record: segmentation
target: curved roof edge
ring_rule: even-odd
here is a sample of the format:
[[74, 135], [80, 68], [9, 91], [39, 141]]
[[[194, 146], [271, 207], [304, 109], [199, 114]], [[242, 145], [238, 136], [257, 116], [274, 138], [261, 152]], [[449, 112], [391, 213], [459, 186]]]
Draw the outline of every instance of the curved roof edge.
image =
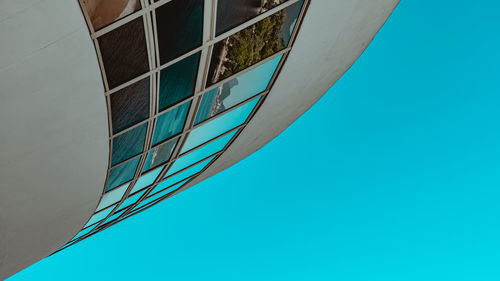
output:
[[81, 229], [98, 204], [105, 179], [109, 155], [107, 113], [101, 76], [94, 47], [77, 1], [60, 0], [32, 1], [4, 0], [0, 5], [0, 47], [0, 91], [2, 100], [0, 104], [0, 209], [0, 280], [5, 278], [49, 255], [62, 246]]
[[357, 60], [389, 17], [400, 0], [334, 0], [322, 1], [311, 1], [311, 2], [292, 50], [288, 59], [265, 102], [241, 134], [221, 157], [202, 174], [177, 192], [181, 192], [220, 172], [245, 158], [259, 149], [276, 137], [317, 102], [350, 67]]

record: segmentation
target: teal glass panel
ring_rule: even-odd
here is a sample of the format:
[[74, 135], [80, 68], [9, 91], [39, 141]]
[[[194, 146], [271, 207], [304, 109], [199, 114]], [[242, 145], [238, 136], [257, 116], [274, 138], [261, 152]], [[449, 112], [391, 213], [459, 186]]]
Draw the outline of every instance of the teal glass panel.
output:
[[154, 182], [163, 169], [163, 167], [161, 167], [146, 174], [145, 174], [138, 179], [133, 188], [131, 192], [132, 193], [134, 193], [154, 183]]
[[141, 192], [140, 192], [128, 198], [119, 206], [120, 210], [120, 211], [130, 206], [131, 205], [135, 204], [141, 197], [145, 192], [145, 191]]
[[140, 160], [140, 157], [136, 157], [136, 158], [120, 165], [112, 169], [109, 173], [108, 181], [107, 183], [106, 192], [108, 192], [124, 183], [129, 181], [133, 179], [136, 170]]
[[[150, 202], [151, 202], [165, 195], [175, 191], [181, 187], [188, 181], [191, 179], [189, 178], [185, 180], [181, 182], [180, 182], [175, 185], [168, 188], [161, 188], [161, 186], [159, 185], [150, 193], [151, 195], [146, 199]], [[147, 203], [143, 204], [146, 205]]]
[[200, 53], [197, 53], [174, 64], [162, 70], [160, 76], [159, 106], [159, 110], [161, 111], [175, 104], [188, 98], [194, 94], [196, 79], [197, 77]]
[[97, 208], [97, 212], [114, 204], [120, 201], [125, 193], [130, 184], [130, 183], [123, 185], [103, 195], [99, 204]]
[[157, 146], [152, 148], [152, 149], [149, 153], [143, 169], [143, 172], [147, 171], [160, 165], [161, 165], [170, 160], [173, 151], [177, 143], [179, 138], [175, 138]]
[[212, 157], [191, 167], [186, 169], [181, 172], [170, 177], [159, 184], [162, 187], [159, 189], [162, 189], [172, 185], [182, 180], [190, 177], [204, 169], [214, 158], [215, 157]]
[[266, 90], [275, 72], [282, 57], [281, 55], [239, 76], [204, 94], [195, 120], [195, 124], [202, 122], [260, 93]]
[[84, 236], [90, 233], [94, 228], [90, 227], [88, 228], [83, 230], [78, 233], [72, 240], [73, 241], [79, 239], [79, 238]]
[[147, 128], [147, 123], [141, 125], [114, 138], [113, 139], [112, 164], [112, 166], [131, 158], [143, 152], [144, 144], [146, 136]]
[[184, 126], [185, 120], [189, 110], [191, 102], [188, 102], [177, 107], [159, 116], [157, 120], [153, 141], [153, 146], [181, 132]]
[[120, 215], [124, 213], [125, 210], [120, 210], [122, 211], [119, 211], [114, 214], [107, 219], [103, 224], [103, 225], [107, 223], [111, 222], [117, 219]]
[[110, 209], [105, 210], [98, 213], [93, 216], [92, 217], [84, 227], [85, 228], [92, 225], [97, 223], [104, 219], [110, 214], [113, 209], [114, 208], [110, 208]]
[[236, 133], [238, 131], [236, 130], [220, 138], [187, 154], [177, 159], [167, 173], [167, 176], [169, 176], [196, 163], [197, 162], [202, 160], [222, 150]]
[[191, 131], [182, 149], [181, 154], [212, 139], [244, 123], [247, 119], [254, 108], [257, 104], [260, 98], [251, 101], [229, 112], [224, 114], [219, 117], [204, 124]]

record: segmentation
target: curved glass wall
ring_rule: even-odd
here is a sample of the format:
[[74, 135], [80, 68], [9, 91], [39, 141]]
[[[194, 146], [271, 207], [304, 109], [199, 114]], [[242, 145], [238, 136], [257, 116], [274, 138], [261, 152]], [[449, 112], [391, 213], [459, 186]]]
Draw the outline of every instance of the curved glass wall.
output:
[[110, 152], [108, 173], [101, 200], [94, 214], [83, 228], [63, 249], [154, 205], [182, 191], [184, 187], [217, 160], [238, 136], [265, 100], [291, 49], [300, 22], [308, 4], [308, 0], [175, 0], [113, 1], [79, 0], [94, 42], [100, 63], [109, 115], [109, 136]]

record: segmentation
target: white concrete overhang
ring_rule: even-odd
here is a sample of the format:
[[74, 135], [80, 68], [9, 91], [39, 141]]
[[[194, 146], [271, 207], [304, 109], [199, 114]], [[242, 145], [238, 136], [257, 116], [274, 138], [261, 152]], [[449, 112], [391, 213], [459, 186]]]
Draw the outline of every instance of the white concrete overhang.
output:
[[1, 0], [0, 5], [0, 205], [0, 280], [5, 278], [49, 255], [62, 246], [78, 232], [92, 214], [101, 196], [108, 163], [108, 125], [103, 85], [94, 47], [77, 1], [59, 0], [36, 1], [32, 0]]
[[[49, 255], [70, 240], [82, 227], [91, 216], [101, 197], [108, 164], [108, 123], [103, 86], [95, 50], [77, 1], [59, 0], [2, 0], [0, 5], [0, 166], [0, 279], [5, 278]], [[348, 69], [362, 53], [385, 22], [399, 1], [395, 0], [312, 0], [291, 53], [266, 101], [242, 133], [223, 155], [199, 177], [186, 186], [183, 190], [231, 166], [257, 150], [277, 136], [315, 103]]]

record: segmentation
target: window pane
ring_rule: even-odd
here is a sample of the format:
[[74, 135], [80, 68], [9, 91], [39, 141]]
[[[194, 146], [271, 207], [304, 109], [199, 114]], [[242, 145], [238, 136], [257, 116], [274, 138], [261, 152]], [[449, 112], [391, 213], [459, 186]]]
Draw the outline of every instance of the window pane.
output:
[[107, 223], [111, 222], [118, 218], [125, 210], [120, 210], [122, 211], [119, 211], [114, 214], [107, 219], [103, 224], [103, 225]]
[[281, 4], [289, 0], [275, 0], [271, 1], [253, 0], [218, 0], [217, 5], [217, 18], [216, 31], [217, 35], [227, 31]]
[[150, 108], [150, 78], [148, 77], [140, 81], [114, 93], [110, 95], [111, 111], [113, 133], [115, 134], [142, 121], [146, 120], [149, 116]]
[[181, 153], [185, 152], [214, 138], [244, 123], [260, 99], [260, 98], [249, 102], [204, 124], [191, 131], [182, 149]]
[[174, 136], [182, 131], [184, 126], [185, 120], [189, 110], [191, 102], [188, 102], [169, 111], [163, 114], [158, 117], [153, 140], [153, 145], [155, 145], [170, 137]]
[[106, 192], [107, 192], [119, 186], [120, 185], [133, 179], [135, 172], [140, 160], [140, 157], [136, 157], [136, 158], [120, 165], [110, 170], [107, 183]]
[[164, 189], [170, 186], [166, 186], [162, 187], [162, 185], [158, 185], [151, 193], [152, 195], [147, 199], [151, 198], [155, 198], [149, 202], [153, 201], [158, 198], [176, 190], [181, 187], [188, 181], [191, 179], [187, 179], [167, 189]]
[[215, 157], [212, 157], [183, 171], [173, 176], [172, 176], [161, 183], [159, 184], [163, 186], [163, 188], [161, 188], [162, 189], [172, 185], [182, 180], [190, 177], [204, 169], [214, 158]]
[[73, 241], [79, 238], [84, 236], [89, 233], [94, 229], [92, 228], [88, 228], [86, 229], [81, 231], [71, 240]]
[[179, 138], [175, 138], [166, 142], [155, 147], [149, 152], [148, 157], [144, 166], [143, 171], [143, 172], [156, 167], [170, 160], [173, 151], [177, 143]]
[[115, 165], [130, 158], [139, 154], [143, 152], [147, 129], [147, 123], [142, 125], [118, 136], [113, 139], [112, 165]]
[[200, 53], [198, 53], [189, 57], [166, 68], [161, 71], [160, 80], [159, 105], [160, 111], [165, 109], [193, 95], [196, 81], [199, 62]]
[[214, 141], [191, 152], [181, 157], [177, 160], [174, 163], [167, 173], [166, 175], [169, 176], [209, 156], [222, 150], [236, 133], [238, 131], [236, 130]]
[[173, 0], [156, 9], [156, 14], [157, 32], [161, 65], [201, 45], [202, 40], [203, 16], [203, 0]]
[[149, 68], [148, 56], [142, 17], [136, 19], [105, 34], [98, 38], [99, 45], [103, 63], [108, 83], [110, 89], [120, 85], [138, 76], [147, 72]]
[[142, 192], [140, 192], [128, 198], [119, 206], [120, 210], [121, 211], [126, 208], [130, 206], [131, 205], [135, 204], [142, 196], [145, 192], [146, 190]]
[[294, 26], [299, 14], [303, 1], [300, 1], [276, 13], [237, 33], [215, 44], [212, 55], [207, 85], [211, 85], [231, 76], [280, 51], [287, 47]]
[[202, 122], [211, 117], [228, 109], [266, 90], [271, 79], [278, 65], [281, 60], [282, 56], [280, 56], [261, 65], [260, 66], [245, 73], [204, 94], [203, 98], [201, 103], [195, 120], [195, 124]]
[[105, 218], [110, 214], [113, 209], [114, 208], [110, 208], [110, 209], [105, 210], [94, 215], [88, 222], [84, 227], [85, 228], [94, 224], [98, 222], [99, 222]]
[[154, 184], [153, 183], [161, 172], [163, 168], [164, 167], [161, 167], [140, 177], [134, 186], [131, 192], [131, 193], [135, 193], [135, 192], [140, 190], [152, 184]]
[[97, 30], [140, 9], [140, 0], [112, 0], [114, 1], [106, 0], [84, 0], [82, 1], [92, 23], [94, 30]]
[[99, 211], [112, 205], [120, 201], [125, 193], [130, 184], [131, 183], [128, 183], [107, 193], [105, 193], [103, 197], [102, 196], [101, 201], [96, 211]]

